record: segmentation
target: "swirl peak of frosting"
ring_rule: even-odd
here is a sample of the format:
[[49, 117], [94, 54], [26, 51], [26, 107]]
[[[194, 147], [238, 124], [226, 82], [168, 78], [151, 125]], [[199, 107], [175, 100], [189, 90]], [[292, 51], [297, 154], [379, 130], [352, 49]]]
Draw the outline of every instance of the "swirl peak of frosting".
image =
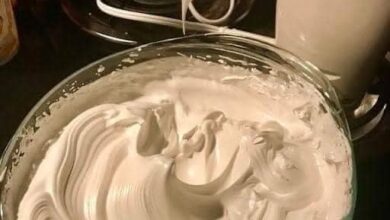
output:
[[[71, 121], [51, 144], [19, 206], [18, 219], [83, 219], [94, 220], [117, 219], [257, 219], [275, 220], [280, 219], [341, 219], [348, 211], [351, 172], [348, 142], [329, 113], [321, 112], [320, 104], [322, 100], [307, 89], [296, 86], [286, 87], [284, 93], [290, 93], [289, 98], [275, 93], [274, 82], [265, 78], [257, 81], [251, 77], [231, 77], [214, 80], [182, 75], [165, 80], [152, 81], [143, 88], [141, 96], [133, 100], [117, 104], [102, 104], [86, 110]], [[190, 67], [206, 72], [210, 68], [223, 72], [225, 68], [212, 66], [200, 62]], [[327, 159], [327, 154], [337, 151], [342, 161], [332, 162]], [[334, 150], [341, 147], [345, 150]]]

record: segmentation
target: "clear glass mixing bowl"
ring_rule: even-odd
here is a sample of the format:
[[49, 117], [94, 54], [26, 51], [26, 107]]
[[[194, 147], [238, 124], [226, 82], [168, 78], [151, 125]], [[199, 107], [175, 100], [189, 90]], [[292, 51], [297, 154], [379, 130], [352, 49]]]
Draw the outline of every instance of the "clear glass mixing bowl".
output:
[[[132, 67], [140, 63], [161, 58], [179, 56], [186, 56], [226, 65], [257, 69], [265, 73], [272, 71], [277, 75], [294, 74], [313, 84], [323, 96], [324, 101], [329, 107], [334, 118], [349, 141], [350, 135], [347, 123], [336, 94], [331, 85], [316, 67], [279, 48], [254, 40], [235, 36], [211, 34], [207, 34], [176, 39], [172, 39], [145, 45], [114, 54], [93, 63], [81, 69], [65, 79], [50, 91], [36, 104], [25, 118], [3, 153], [0, 165], [0, 188], [1, 192], [0, 205], [0, 218], [5, 219], [16, 219], [18, 205], [47, 149], [47, 142], [51, 139], [73, 118], [78, 114], [95, 105], [104, 103], [108, 101], [112, 103], [134, 99], [138, 94], [129, 92], [123, 93], [115, 90], [105, 91], [103, 87], [91, 93], [95, 102], [79, 102], [67, 97], [84, 86], [106, 75], [125, 67]], [[353, 167], [353, 186], [351, 210], [346, 219], [352, 219], [356, 195], [356, 188], [355, 167]], [[50, 123], [53, 114], [57, 114], [55, 123]], [[46, 126], [39, 126], [44, 122]], [[58, 120], [59, 116], [63, 120]]]

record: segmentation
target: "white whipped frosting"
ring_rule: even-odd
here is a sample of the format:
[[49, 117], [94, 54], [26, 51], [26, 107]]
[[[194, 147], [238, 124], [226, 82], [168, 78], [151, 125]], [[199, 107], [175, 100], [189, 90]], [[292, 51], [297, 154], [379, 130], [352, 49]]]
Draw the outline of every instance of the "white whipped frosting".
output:
[[[135, 219], [139, 220], [158, 219], [164, 220], [189, 219], [266, 219], [270, 220], [341, 219], [349, 212], [352, 169], [349, 142], [330, 113], [329, 109], [313, 86], [303, 81], [295, 82], [273, 76], [241, 69], [229, 70], [225, 66], [198, 61], [188, 61], [184, 58], [170, 58], [182, 63], [191, 62], [188, 66], [184, 65], [170, 73], [170, 78], [151, 81], [141, 88], [139, 98], [116, 104], [101, 104], [84, 111], [68, 123], [56, 138], [51, 141], [46, 155], [40, 164], [19, 206], [18, 219], [78, 219], [103, 220]], [[105, 76], [97, 82], [106, 80]]]

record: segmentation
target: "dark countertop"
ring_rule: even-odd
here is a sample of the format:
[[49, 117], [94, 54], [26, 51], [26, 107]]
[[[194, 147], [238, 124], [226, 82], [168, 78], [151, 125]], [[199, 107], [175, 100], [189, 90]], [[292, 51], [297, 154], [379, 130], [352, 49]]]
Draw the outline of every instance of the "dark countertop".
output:
[[[2, 151], [24, 117], [37, 101], [56, 84], [76, 70], [93, 61], [115, 52], [128, 48], [129, 46], [112, 43], [88, 34], [82, 31], [67, 18], [56, 1], [40, 0], [46, 5], [35, 7], [33, 11], [30, 4], [23, 5], [17, 9], [17, 19], [20, 41], [19, 53], [7, 64], [0, 67], [0, 152]], [[390, 200], [390, 112], [388, 108], [381, 123], [366, 137], [354, 143], [356, 158], [358, 186], [358, 194], [355, 215], [355, 219], [390, 219]], [[262, 23], [262, 27], [266, 30], [273, 28], [274, 21]], [[385, 79], [384, 87], [390, 87], [390, 79]], [[252, 22], [248, 22], [243, 25], [250, 26]], [[267, 7], [271, 9], [275, 6], [269, 5]], [[267, 35], [273, 35], [272, 30]]]

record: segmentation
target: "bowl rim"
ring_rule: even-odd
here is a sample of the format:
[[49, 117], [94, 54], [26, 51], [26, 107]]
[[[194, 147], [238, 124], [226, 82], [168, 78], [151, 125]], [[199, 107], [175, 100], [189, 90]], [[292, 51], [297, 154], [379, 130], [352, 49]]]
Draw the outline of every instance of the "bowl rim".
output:
[[[29, 111], [23, 119], [8, 142], [0, 156], [0, 182], [2, 182], [7, 168], [6, 161], [3, 159], [9, 159], [13, 151], [14, 146], [17, 146], [16, 143], [31, 118], [33, 118], [38, 109], [57, 91], [65, 86], [70, 81], [77, 76], [111, 59], [133, 52], [141, 53], [143, 48], [158, 47], [165, 47], [175, 45], [191, 39], [198, 40], [203, 40], [209, 37], [217, 37], [226, 38], [226, 40], [237, 41], [246, 41], [243, 43], [251, 44], [276, 52], [284, 57], [288, 58], [299, 64], [301, 68], [306, 69], [307, 71], [315, 73], [318, 78], [325, 84], [327, 90], [330, 90], [336, 97], [336, 102], [334, 107], [344, 116], [344, 113], [335, 90], [330, 82], [320, 69], [308, 61], [302, 59], [288, 51], [275, 45], [262, 41], [241, 36], [227, 34], [213, 33], [208, 33], [204, 34], [197, 34], [180, 37], [171, 38], [159, 41], [144, 44], [134, 47], [122, 50], [111, 54], [96, 60], [86, 65], [75, 71], [63, 79], [42, 96], [36, 104]], [[351, 192], [350, 209], [344, 219], [348, 220], [353, 219], [356, 205], [357, 195], [357, 188], [356, 165], [355, 156], [350, 132], [348, 124], [344, 117], [340, 120], [344, 127], [343, 130], [349, 142], [351, 161], [352, 176], [351, 181]], [[2, 215], [1, 211], [2, 207], [0, 205], [0, 220]], [[205, 41], [203, 41], [199, 43], [209, 43]]]

